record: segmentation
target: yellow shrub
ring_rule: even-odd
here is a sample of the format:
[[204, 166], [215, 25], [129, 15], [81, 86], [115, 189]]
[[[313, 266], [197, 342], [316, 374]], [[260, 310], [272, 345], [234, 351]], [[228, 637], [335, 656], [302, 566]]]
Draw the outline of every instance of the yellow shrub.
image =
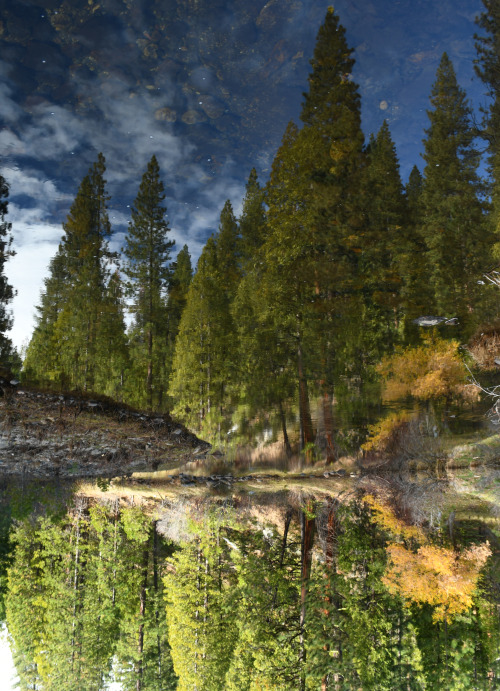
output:
[[405, 412], [394, 413], [372, 425], [369, 426], [369, 438], [361, 447], [364, 451], [381, 452], [387, 452], [393, 444], [397, 442], [399, 437], [407, 427], [412, 417], [411, 413]]
[[[412, 604], [428, 604], [434, 607], [433, 618], [435, 622], [449, 619], [469, 609], [472, 605], [474, 593], [477, 587], [480, 573], [491, 553], [488, 542], [473, 546], [461, 552], [452, 549], [429, 544], [428, 538], [420, 528], [409, 525], [397, 518], [391, 508], [371, 495], [366, 495], [365, 501], [372, 511], [373, 521], [390, 534], [394, 540], [387, 545], [388, 562], [382, 582], [392, 594], [400, 596], [408, 606]], [[408, 548], [404, 543], [409, 541], [413, 545], [413, 549]], [[415, 543], [420, 546], [415, 549]]]
[[410, 396], [420, 400], [433, 400], [444, 398], [465, 402], [477, 400], [478, 396], [477, 388], [469, 384], [467, 380], [468, 372], [460, 356], [458, 349], [459, 345], [457, 341], [447, 341], [436, 338], [429, 338], [424, 345], [405, 349], [383, 359], [377, 368], [379, 373], [384, 378], [383, 397], [385, 401], [393, 401]]

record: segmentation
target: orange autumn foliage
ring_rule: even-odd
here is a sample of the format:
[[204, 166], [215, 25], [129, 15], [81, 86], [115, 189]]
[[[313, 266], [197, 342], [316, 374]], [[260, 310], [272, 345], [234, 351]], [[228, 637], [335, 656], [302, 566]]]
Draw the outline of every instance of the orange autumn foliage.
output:
[[372, 516], [375, 523], [376, 523], [385, 530], [395, 536], [405, 539], [413, 539], [420, 542], [426, 541], [426, 537], [423, 531], [417, 526], [408, 525], [403, 521], [397, 518], [391, 508], [376, 499], [373, 495], [367, 494], [364, 498], [364, 502], [368, 505], [372, 512]]
[[453, 550], [429, 545], [422, 546], [416, 552], [406, 549], [403, 545], [393, 543], [388, 546], [389, 566], [382, 581], [390, 592], [400, 596], [409, 604], [429, 604], [434, 607], [433, 620], [438, 621], [448, 619], [472, 607], [474, 593], [476, 589], [481, 570], [491, 553], [488, 543], [473, 546], [459, 554]]
[[361, 447], [365, 452], [373, 451], [376, 452], [390, 452], [392, 447], [396, 446], [398, 441], [407, 430], [411, 421], [414, 417], [410, 412], [402, 411], [393, 413], [374, 424], [368, 426], [369, 438]]
[[460, 344], [456, 341], [446, 341], [442, 339], [430, 337], [422, 346], [408, 348], [397, 352], [383, 359], [377, 369], [384, 380], [383, 398], [387, 401], [392, 401], [411, 396], [420, 400], [429, 400], [443, 398], [458, 400], [464, 402], [476, 400], [478, 396], [477, 389], [467, 382], [467, 369], [462, 361], [458, 349]]
[[[448, 548], [431, 545], [425, 534], [420, 528], [406, 524], [395, 516], [391, 508], [379, 501], [371, 495], [367, 495], [364, 500], [371, 509], [374, 521], [396, 539], [387, 545], [388, 563], [382, 582], [392, 594], [400, 596], [407, 604], [428, 604], [434, 607], [433, 621], [448, 620], [454, 616], [469, 609], [472, 605], [472, 598], [477, 586], [481, 571], [491, 553], [489, 543], [475, 545], [461, 552]], [[405, 546], [405, 540], [420, 544], [416, 551]]]

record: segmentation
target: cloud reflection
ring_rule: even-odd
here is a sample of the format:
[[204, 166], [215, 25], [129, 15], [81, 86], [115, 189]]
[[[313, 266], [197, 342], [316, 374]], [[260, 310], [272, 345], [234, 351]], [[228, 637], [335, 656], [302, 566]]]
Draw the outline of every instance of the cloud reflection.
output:
[[[43, 4], [3, 0], [0, 73], [0, 166], [11, 188], [9, 220], [13, 223], [18, 254], [7, 271], [19, 292], [14, 308], [16, 315], [15, 339], [18, 343], [31, 333], [33, 307], [47, 266], [62, 232], [61, 226], [81, 180], [101, 150], [106, 158], [115, 248], [121, 244], [140, 179], [153, 153], [158, 157], [166, 189], [169, 220], [179, 250], [187, 241], [195, 262], [208, 235], [217, 228], [223, 203], [229, 198], [238, 214], [249, 170], [256, 165], [262, 180], [266, 176], [287, 122], [298, 117], [316, 34], [328, 4], [320, 0], [249, 2], [245, 0], [103, 0], [92, 4], [84, 0], [65, 0]], [[472, 75], [474, 15], [481, 10], [481, 0], [445, 0], [432, 4], [369, 0], [363, 3], [342, 0], [336, 5], [350, 44], [357, 48], [355, 76], [362, 89], [365, 134], [376, 131], [388, 117], [401, 159], [404, 177], [419, 159], [429, 90], [441, 52], [447, 49], [463, 82]]]

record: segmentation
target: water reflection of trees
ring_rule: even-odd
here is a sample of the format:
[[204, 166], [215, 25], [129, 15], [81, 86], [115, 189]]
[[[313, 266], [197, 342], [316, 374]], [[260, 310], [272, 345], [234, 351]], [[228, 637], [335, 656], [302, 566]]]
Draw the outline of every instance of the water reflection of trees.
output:
[[[182, 521], [173, 508], [159, 518], [139, 507], [77, 501], [68, 512], [58, 516], [34, 515], [18, 522], [11, 534], [15, 547], [8, 575], [6, 614], [21, 689], [63, 690], [105, 689], [113, 678], [121, 680], [124, 689], [228, 689], [232, 690], [283, 689], [498, 689], [499, 628], [498, 601], [493, 568], [487, 565], [476, 580], [484, 561], [473, 566], [466, 560], [481, 540], [478, 534], [468, 534], [468, 544], [450, 546], [442, 533], [431, 539], [420, 529], [408, 526], [387, 507], [375, 501], [309, 501], [271, 510], [267, 527], [264, 512], [252, 520], [252, 508], [244, 514], [225, 502], [206, 510], [182, 505]], [[452, 581], [460, 567], [463, 586], [449, 607], [450, 580], [443, 576], [449, 565]], [[413, 597], [408, 581], [416, 575], [428, 596]], [[390, 557], [396, 548], [404, 551], [408, 569]], [[180, 523], [183, 527], [182, 541], [172, 542]], [[431, 565], [422, 557], [432, 555]]]

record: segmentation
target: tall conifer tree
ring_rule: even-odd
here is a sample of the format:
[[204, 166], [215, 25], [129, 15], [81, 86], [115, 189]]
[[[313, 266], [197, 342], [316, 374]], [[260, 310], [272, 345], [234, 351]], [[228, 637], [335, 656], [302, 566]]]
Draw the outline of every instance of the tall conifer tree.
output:
[[182, 417], [189, 424], [197, 429], [206, 429], [205, 433], [219, 439], [221, 431], [230, 427], [233, 394], [232, 385], [235, 379], [237, 352], [235, 330], [230, 307], [234, 297], [239, 275], [237, 226], [230, 203], [226, 202], [222, 211], [218, 234], [208, 239], [198, 262], [197, 270], [190, 286], [177, 337], [169, 392], [175, 401], [174, 413]]
[[414, 341], [419, 339], [419, 328], [411, 323], [413, 319], [427, 314], [433, 302], [432, 295], [432, 290], [429, 284], [429, 267], [427, 253], [427, 246], [421, 232], [422, 198], [423, 178], [418, 168], [414, 166], [410, 174], [405, 190], [407, 213], [404, 236], [405, 240], [401, 262], [402, 270], [402, 308], [404, 316], [405, 338]]
[[170, 276], [169, 260], [174, 241], [167, 239], [169, 228], [166, 218], [166, 208], [162, 204], [165, 198], [164, 187], [160, 177], [160, 171], [157, 159], [153, 156], [142, 179], [132, 212], [132, 220], [129, 225], [124, 251], [127, 261], [123, 270], [128, 278], [127, 287], [128, 294], [133, 300], [132, 312], [134, 316], [134, 339], [136, 343], [134, 358], [138, 364], [144, 362], [145, 368], [142, 378], [144, 382], [145, 401], [150, 409], [153, 405], [153, 387], [159, 384], [156, 380], [165, 358], [165, 339], [161, 338], [166, 321], [165, 299]]
[[6, 336], [6, 332], [12, 327], [12, 318], [7, 308], [8, 305], [14, 296], [14, 292], [5, 275], [5, 263], [14, 253], [11, 247], [12, 243], [11, 224], [5, 219], [8, 209], [8, 200], [9, 188], [7, 183], [4, 178], [0, 174], [0, 362], [5, 363], [11, 359], [13, 349], [11, 340]]
[[255, 168], [253, 168], [250, 173], [246, 186], [246, 193], [243, 202], [242, 214], [239, 220], [239, 227], [241, 238], [241, 245], [242, 265], [247, 266], [249, 270], [252, 270], [256, 255], [260, 249], [265, 238], [266, 228], [266, 214], [264, 206], [264, 191], [260, 186]]
[[363, 161], [363, 139], [358, 88], [351, 78], [353, 63], [352, 50], [347, 46], [344, 29], [330, 7], [318, 33], [309, 80], [309, 92], [305, 94], [301, 116], [304, 126], [300, 131], [289, 127], [274, 163], [268, 190], [268, 217], [270, 232], [265, 249], [266, 261], [270, 271], [276, 271], [284, 322], [296, 339], [302, 441], [305, 446], [314, 441], [308, 411], [308, 390], [311, 380], [319, 385], [325, 405], [325, 428], [331, 429], [330, 402], [335, 371], [360, 358], [352, 337], [347, 336], [359, 322], [357, 267], [365, 219], [361, 180]]
[[217, 257], [219, 265], [219, 269], [224, 282], [223, 286], [230, 303], [234, 297], [235, 289], [240, 278], [241, 252], [241, 245], [238, 224], [230, 201], [226, 200], [220, 215], [220, 221], [217, 236]]
[[63, 252], [61, 244], [58, 250], [49, 263], [49, 276], [44, 279], [44, 287], [41, 292], [40, 303], [36, 308], [35, 327], [25, 358], [23, 369], [26, 376], [47, 383], [54, 383], [64, 386], [61, 358], [61, 343], [56, 337], [55, 326], [64, 308], [69, 277], [66, 257]]
[[99, 332], [105, 324], [102, 319], [111, 256], [108, 245], [111, 229], [107, 208], [109, 198], [106, 188], [104, 156], [100, 153], [97, 160], [82, 181], [63, 228], [62, 250], [66, 258], [68, 278], [65, 304], [56, 324], [56, 337], [62, 339], [62, 368], [69, 375], [71, 386], [91, 391], [95, 389], [95, 380], [98, 367], [106, 367], [101, 358], [109, 356], [98, 352]]
[[109, 294], [110, 266], [114, 258], [107, 245], [111, 230], [107, 209], [108, 197], [106, 190], [104, 155], [99, 154], [98, 158], [82, 181], [63, 228], [64, 232], [58, 252], [50, 264], [50, 275], [46, 282], [39, 309], [38, 322], [27, 352], [27, 368], [30, 375], [39, 380], [56, 382], [61, 386], [104, 393], [104, 384], [109, 378], [109, 362], [114, 350], [123, 349], [123, 333], [115, 329], [110, 342], [109, 319]]
[[375, 355], [379, 355], [394, 342], [396, 326], [400, 317], [401, 289], [403, 268], [402, 263], [407, 241], [406, 229], [407, 211], [396, 151], [387, 122], [385, 120], [376, 137], [372, 136], [368, 148], [368, 164], [366, 170], [366, 197], [368, 201], [368, 211], [369, 223], [363, 238], [363, 249], [360, 255], [359, 269], [363, 282], [365, 321], [367, 327], [371, 322], [371, 340]]
[[477, 173], [479, 155], [474, 146], [474, 132], [471, 122], [471, 110], [464, 91], [458, 85], [452, 63], [445, 52], [442, 57], [430, 97], [432, 109], [428, 111], [430, 125], [426, 132], [424, 158], [426, 162], [422, 194], [422, 233], [428, 249], [428, 275], [434, 294], [433, 310], [443, 315], [459, 317], [464, 327], [471, 326], [479, 297], [478, 278], [490, 262], [492, 239], [484, 221], [483, 207], [479, 197], [480, 183]]
[[483, 0], [484, 11], [477, 17], [476, 21], [480, 28], [485, 31], [486, 35], [476, 35], [476, 47], [478, 55], [475, 66], [476, 72], [486, 85], [490, 102], [484, 113], [482, 136], [486, 140], [490, 157], [489, 161], [492, 186], [492, 194], [494, 226], [497, 232], [500, 232], [500, 78], [500, 6], [497, 0]]
[[176, 259], [171, 266], [171, 278], [168, 291], [168, 296], [166, 304], [166, 351], [164, 365], [164, 370], [160, 379], [165, 383], [165, 389], [168, 390], [168, 383], [172, 374], [172, 366], [174, 355], [176, 339], [179, 331], [180, 322], [186, 304], [188, 292], [193, 276], [193, 271], [188, 246], [185, 244], [178, 254]]

